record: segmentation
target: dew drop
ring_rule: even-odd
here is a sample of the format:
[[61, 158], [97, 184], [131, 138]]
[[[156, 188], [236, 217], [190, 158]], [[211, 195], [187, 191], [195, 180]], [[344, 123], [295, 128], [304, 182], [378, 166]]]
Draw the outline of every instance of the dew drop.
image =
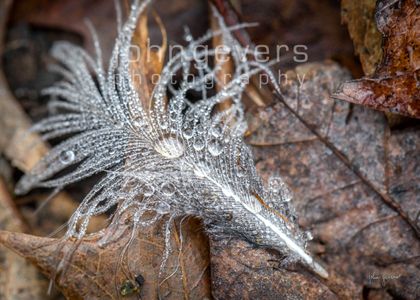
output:
[[174, 136], [166, 136], [166, 137], [159, 139], [154, 148], [159, 153], [163, 156], [170, 159], [177, 158], [183, 155], [185, 150], [184, 144], [182, 143], [180, 139]]
[[194, 39], [193, 38], [191, 34], [186, 34], [184, 37], [184, 38], [186, 42], [190, 42]]
[[139, 128], [143, 127], [145, 123], [143, 119], [140, 117], [136, 117], [133, 122], [133, 125], [138, 128]]
[[272, 192], [277, 193], [282, 189], [284, 185], [283, 180], [279, 177], [270, 177], [268, 182], [269, 188]]
[[160, 127], [162, 130], [166, 130], [168, 127], [168, 122], [167, 121], [163, 121], [160, 123]]
[[306, 231], [305, 233], [307, 241], [308, 240], [313, 240], [313, 236], [311, 232], [310, 231]]
[[240, 166], [238, 166], [237, 172], [237, 176], [241, 178], [245, 176], [246, 175], [246, 171], [244, 167]]
[[163, 183], [161, 187], [161, 192], [166, 196], [172, 196], [175, 192], [176, 188], [175, 187], [172, 183]]
[[205, 131], [205, 129], [202, 124], [198, 124], [200, 125], [197, 125], [196, 130], [198, 134], [203, 134]]
[[193, 146], [196, 151], [200, 151], [205, 147], [205, 143], [203, 138], [201, 137], [196, 137], [194, 141]]
[[66, 150], [61, 153], [59, 158], [61, 163], [67, 165], [65, 164], [69, 164], [74, 161], [75, 157], [75, 153], [73, 151], [69, 150]]
[[220, 155], [223, 149], [223, 147], [219, 140], [215, 139], [214, 139], [209, 142], [208, 149], [211, 155], [216, 156]]
[[231, 48], [225, 45], [222, 45], [221, 49], [219, 50], [221, 50], [221, 54], [222, 54], [226, 55], [231, 53]]
[[149, 197], [153, 195], [155, 191], [154, 187], [152, 185], [148, 184], [146, 184], [143, 189], [143, 194], [145, 197]]
[[176, 111], [171, 111], [169, 116], [172, 121], [176, 121], [178, 118], [179, 117]]
[[128, 189], [131, 189], [135, 187], [137, 183], [136, 179], [134, 179], [132, 178], [128, 180], [125, 185]]
[[221, 136], [222, 132], [221, 133], [221, 128], [219, 127], [214, 127], [211, 129], [211, 133], [215, 138], [216, 136], [216, 138]]
[[184, 127], [183, 133], [183, 137], [188, 140], [192, 138], [193, 134], [193, 129], [189, 127], [185, 128]]
[[162, 214], [164, 214], [170, 211], [170, 207], [171, 208], [169, 204], [165, 202], [159, 202], [156, 208], [157, 213]]

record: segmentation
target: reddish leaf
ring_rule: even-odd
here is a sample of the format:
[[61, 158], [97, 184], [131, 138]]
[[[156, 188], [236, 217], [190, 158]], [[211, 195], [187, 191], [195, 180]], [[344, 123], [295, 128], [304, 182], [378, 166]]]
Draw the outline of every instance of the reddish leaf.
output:
[[378, 29], [383, 33], [383, 55], [382, 62], [378, 67], [373, 76], [345, 83], [334, 96], [335, 98], [366, 106], [373, 109], [405, 115], [411, 117], [420, 118], [420, 20], [420, 5], [414, 0], [399, 1], [389, 0], [377, 2], [376, 16]]

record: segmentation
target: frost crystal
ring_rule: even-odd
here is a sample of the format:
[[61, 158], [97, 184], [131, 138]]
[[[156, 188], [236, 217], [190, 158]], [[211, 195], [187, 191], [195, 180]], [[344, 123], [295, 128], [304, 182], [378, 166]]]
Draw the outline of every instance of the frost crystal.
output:
[[[262, 71], [271, 74], [267, 65], [257, 63], [255, 51], [240, 46], [231, 33], [247, 24], [227, 27], [218, 13], [214, 10], [220, 28], [219, 32], [210, 32], [197, 40], [187, 34], [187, 46], [167, 62], [151, 96], [150, 107], [142, 107], [141, 97], [134, 88], [130, 71], [130, 49], [131, 39], [139, 16], [149, 1], [140, 4], [134, 1], [128, 21], [119, 30], [107, 71], [103, 67], [100, 47], [95, 34], [96, 60], [80, 48], [65, 42], [54, 45], [53, 54], [64, 66], [57, 68], [64, 77], [64, 81], [45, 91], [56, 99], [52, 103], [61, 113], [47, 118], [33, 127], [46, 139], [72, 135], [54, 148], [19, 182], [16, 191], [21, 195], [36, 187], [60, 188], [98, 173], [104, 173], [103, 177], [92, 189], [77, 209], [69, 222], [66, 236], [80, 239], [85, 235], [90, 218], [117, 208], [110, 226], [115, 226], [123, 214], [130, 213], [134, 229], [151, 224], [166, 215], [170, 216], [168, 222], [180, 216], [193, 215], [201, 218], [209, 234], [241, 236], [256, 244], [270, 247], [299, 258], [324, 278], [328, 274], [305, 250], [306, 236], [295, 224], [295, 215], [290, 201], [291, 196], [286, 186], [280, 178], [271, 178], [266, 189], [256, 171], [251, 152], [242, 139], [246, 128], [241, 101], [241, 97], [251, 76]], [[207, 86], [218, 81], [217, 74], [222, 65], [214, 59], [216, 50], [197, 47], [216, 35], [222, 36], [224, 48], [232, 57], [234, 64], [233, 78], [218, 91]], [[191, 103], [186, 96], [190, 91], [199, 96], [199, 100]], [[171, 82], [175, 73], [183, 78], [177, 86]], [[225, 110], [215, 109], [226, 100], [232, 103]], [[194, 81], [189, 78], [189, 74], [194, 74]]]

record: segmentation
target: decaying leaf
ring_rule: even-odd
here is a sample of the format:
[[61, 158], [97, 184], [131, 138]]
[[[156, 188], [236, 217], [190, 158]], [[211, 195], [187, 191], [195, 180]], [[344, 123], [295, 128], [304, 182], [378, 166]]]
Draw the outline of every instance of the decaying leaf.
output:
[[[417, 150], [420, 145], [420, 136], [418, 126], [408, 130], [397, 130], [390, 132], [384, 116], [380, 113], [359, 107], [350, 108], [349, 103], [331, 100], [329, 95], [339, 83], [349, 78], [348, 73], [332, 62], [322, 64], [306, 64], [288, 73], [288, 83], [283, 85], [284, 102], [277, 102], [254, 115], [250, 115], [249, 121], [252, 133], [248, 141], [254, 148], [259, 170], [268, 177], [279, 170], [294, 191], [298, 213], [303, 227], [314, 230], [313, 252], [319, 254], [331, 273], [344, 275], [347, 279], [343, 280], [333, 276], [322, 284], [340, 298], [359, 297], [362, 290], [381, 289], [387, 294], [412, 300], [419, 296], [415, 287], [419, 284], [420, 264], [418, 257], [420, 244], [416, 234], [416, 219], [418, 215], [420, 163]], [[239, 285], [232, 290], [229, 286], [229, 278], [240, 278], [242, 290], [264, 289], [275, 300], [278, 284], [265, 279], [263, 289], [252, 277], [269, 278], [273, 272], [271, 267], [252, 268], [248, 266], [261, 266], [261, 261], [246, 251], [240, 252], [231, 259], [229, 271], [222, 266], [226, 256], [236, 250], [226, 245], [212, 250], [212, 269], [221, 271], [212, 279], [221, 294], [240, 295]], [[282, 293], [300, 294], [299, 289], [290, 284], [286, 290], [280, 287]], [[354, 286], [343, 284], [346, 280], [354, 282]]]
[[214, 299], [268, 299], [273, 300], [286, 298], [291, 299], [348, 299], [355, 298], [361, 293], [351, 281], [331, 272], [328, 282], [320, 281], [316, 278], [301, 268], [284, 263], [284, 258], [275, 253], [262, 249], [253, 248], [244, 241], [234, 240], [225, 240], [211, 241], [211, 255], [212, 287]]
[[420, 4], [414, 0], [399, 1], [393, 0], [378, 1], [376, 12], [376, 25], [383, 35], [383, 56], [382, 61], [372, 76], [344, 83], [340, 89], [334, 96], [335, 98], [366, 106], [374, 109], [403, 115], [420, 119], [420, 13]]
[[[200, 226], [198, 221], [194, 219], [189, 219], [177, 224], [177, 229], [172, 231], [171, 242], [175, 250], [173, 255], [169, 258], [166, 273], [159, 277], [159, 268], [166, 239], [158, 227], [149, 227], [138, 236], [133, 239], [131, 244], [127, 247], [127, 243], [130, 239], [132, 230], [123, 221], [116, 231], [111, 233], [121, 237], [106, 246], [99, 246], [98, 241], [98, 236], [93, 235], [79, 243], [68, 241], [64, 242], [59, 239], [44, 238], [12, 232], [0, 231], [0, 243], [28, 259], [40, 268], [46, 275], [55, 279], [58, 287], [68, 299], [120, 299], [125, 294], [124, 299], [138, 299], [139, 295], [143, 299], [158, 299], [158, 290], [162, 299], [199, 299], [210, 298], [210, 289], [207, 239], [201, 231], [197, 230]], [[54, 277], [58, 266], [64, 257], [71, 259], [67, 267], [65, 276]], [[144, 279], [144, 283], [140, 286], [136, 279], [141, 275]], [[72, 252], [71, 258], [67, 255]]]

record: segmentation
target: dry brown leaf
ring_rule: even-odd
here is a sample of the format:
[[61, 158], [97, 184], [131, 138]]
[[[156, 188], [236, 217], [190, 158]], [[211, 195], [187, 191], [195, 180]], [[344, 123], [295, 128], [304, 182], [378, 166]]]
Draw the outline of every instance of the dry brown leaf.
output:
[[[128, 248], [125, 257], [121, 257], [132, 233], [130, 227], [122, 222], [114, 234], [121, 237], [116, 241], [108, 244], [101, 248], [95, 235], [85, 238], [79, 245], [73, 254], [64, 274], [55, 281], [58, 287], [68, 299], [120, 299], [124, 286], [127, 290], [130, 281], [138, 290], [126, 295], [125, 299], [137, 299], [139, 295], [144, 299], [156, 299], [158, 287], [163, 278], [157, 278], [164, 248], [164, 237], [159, 227], [146, 228], [132, 243]], [[170, 256], [165, 272], [165, 277], [177, 270], [173, 275], [160, 286], [160, 293], [162, 299], [199, 299], [210, 298], [208, 251], [203, 245], [207, 244], [206, 238], [200, 230], [199, 221], [190, 219], [183, 223], [181, 232], [179, 226], [172, 233], [171, 241], [175, 254]], [[69, 241], [60, 244], [60, 240], [2, 231], [0, 235], [0, 242], [14, 251], [33, 262], [48, 276], [54, 276], [59, 261], [74, 250], [74, 243]], [[138, 286], [136, 279], [140, 274], [145, 280], [143, 286]], [[181, 252], [178, 251], [181, 239], [180, 232], [184, 241]]]
[[[259, 171], [267, 177], [278, 171], [294, 191], [296, 204], [301, 225], [313, 231], [315, 239], [311, 246], [313, 253], [318, 253], [330, 271], [346, 276], [356, 287], [353, 291], [349, 288], [346, 292], [354, 292], [353, 297], [360, 297], [361, 290], [380, 289], [396, 297], [414, 299], [419, 297], [418, 280], [420, 273], [418, 226], [418, 217], [420, 162], [418, 155], [420, 144], [420, 132], [418, 127], [401, 130], [390, 131], [383, 114], [360, 107], [351, 109], [349, 103], [331, 100], [329, 95], [339, 83], [349, 78], [349, 74], [334, 63], [328, 62], [323, 64], [316, 63], [303, 65], [295, 70], [288, 72], [289, 81], [282, 86], [284, 101], [279, 101], [251, 116], [249, 121], [252, 133], [248, 140], [253, 145]], [[239, 261], [257, 262], [256, 258], [237, 255], [236, 276], [255, 276], [253, 272], [243, 275], [244, 269]], [[330, 280], [322, 283], [341, 298], [349, 298], [343, 294], [333, 275]], [[234, 271], [227, 275], [221, 275], [212, 281], [235, 276]], [[276, 285], [267, 285], [264, 289], [276, 291]], [[257, 272], [261, 275], [272, 271], [265, 269]], [[246, 289], [257, 288], [253, 282]], [[298, 82], [305, 75], [303, 86]], [[295, 290], [291, 284], [290, 294]]]
[[376, 12], [377, 26], [383, 35], [383, 56], [382, 61], [372, 76], [344, 83], [338, 92], [334, 96], [335, 98], [366, 106], [374, 109], [403, 115], [416, 118], [420, 118], [420, 40], [420, 4], [414, 0], [400, 1], [390, 0], [378, 1]]

